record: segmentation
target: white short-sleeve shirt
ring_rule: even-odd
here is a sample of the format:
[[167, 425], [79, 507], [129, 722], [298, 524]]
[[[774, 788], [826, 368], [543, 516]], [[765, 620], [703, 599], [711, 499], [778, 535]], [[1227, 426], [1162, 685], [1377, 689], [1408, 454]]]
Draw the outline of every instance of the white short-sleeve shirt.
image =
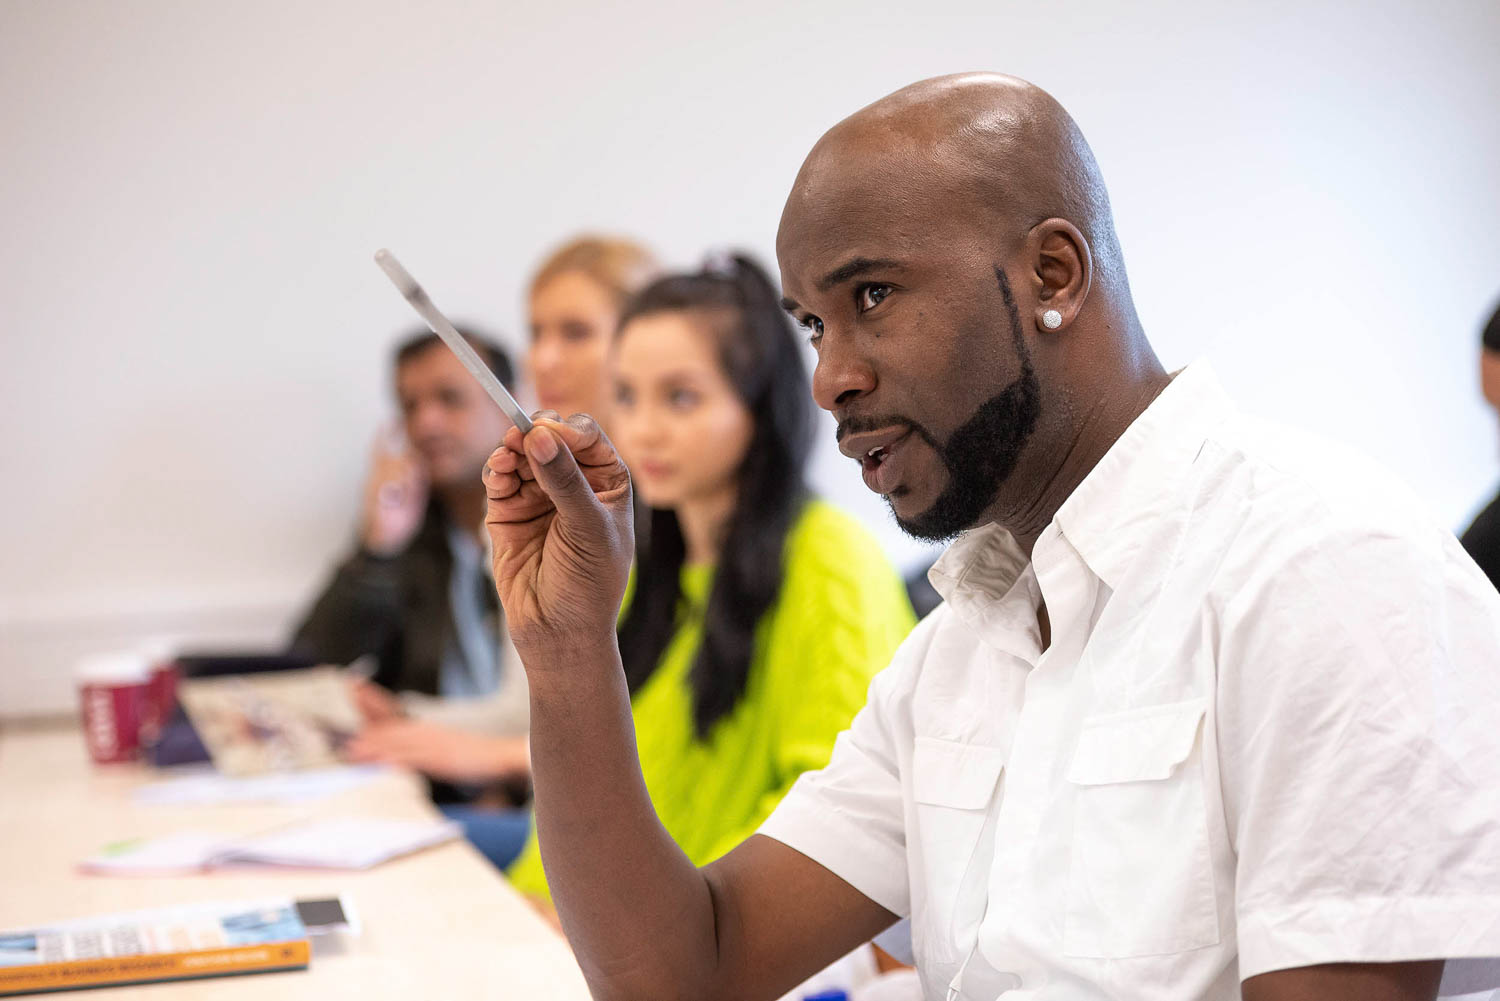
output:
[[[1448, 986], [1473, 991], [1500, 985], [1484, 957], [1500, 956], [1500, 596], [1451, 536], [1391, 476], [1337, 447], [1237, 413], [1202, 362], [1183, 370], [1109, 451], [1041, 534], [1029, 563], [1004, 529], [983, 526], [955, 541], [930, 574], [946, 602], [921, 623], [871, 687], [869, 702], [838, 741], [828, 768], [803, 776], [761, 830], [825, 866], [891, 912], [911, 918], [914, 955], [929, 998], [1148, 1001], [1239, 998], [1239, 981], [1270, 970], [1324, 963], [1448, 958]], [[1042, 652], [1036, 610], [1045, 599], [1052, 643]]]

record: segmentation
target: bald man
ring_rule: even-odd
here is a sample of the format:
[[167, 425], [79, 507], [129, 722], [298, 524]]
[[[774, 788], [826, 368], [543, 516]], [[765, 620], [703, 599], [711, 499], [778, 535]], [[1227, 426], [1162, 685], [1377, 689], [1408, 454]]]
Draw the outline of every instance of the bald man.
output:
[[641, 782], [613, 627], [629, 564], [630, 482], [613, 449], [590, 420], [544, 421], [525, 440], [513, 430], [486, 468], [496, 581], [531, 683], [537, 828], [558, 912], [597, 998], [771, 998], [906, 915], [928, 999], [1431, 1000], [1447, 967], [1451, 986], [1482, 989], [1500, 942], [1500, 596], [1412, 495], [1355, 456], [1238, 413], [1202, 364], [1168, 375], [1136, 318], [1103, 183], [1079, 129], [1048, 95], [1015, 78], [972, 74], [917, 83], [861, 111], [822, 137], [796, 179], [777, 234], [786, 304], [818, 348], [813, 394], [837, 419], [839, 444], [912, 535], [954, 541], [931, 574], [946, 602], [912, 633], [823, 770], [803, 777], [757, 835], [702, 870], [692, 867], [657, 824]]

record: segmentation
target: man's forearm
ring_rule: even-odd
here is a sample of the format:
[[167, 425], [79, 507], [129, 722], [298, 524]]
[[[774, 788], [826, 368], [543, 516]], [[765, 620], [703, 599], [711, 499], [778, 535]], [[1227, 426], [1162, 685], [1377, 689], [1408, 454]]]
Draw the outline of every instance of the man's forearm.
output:
[[639, 764], [627, 690], [616, 646], [611, 636], [609, 644], [565, 655], [550, 651], [546, 668], [530, 670], [531, 748], [535, 790], [535, 816], [549, 886], [560, 918], [596, 998], [661, 1000], [700, 994], [697, 988], [712, 985], [717, 961], [713, 901], [706, 881], [662, 827], [649, 800]]
[[1342, 963], [1278, 970], [1249, 978], [1242, 985], [1242, 1001], [1432, 1001], [1438, 996], [1444, 965], [1444, 960], [1396, 963]]

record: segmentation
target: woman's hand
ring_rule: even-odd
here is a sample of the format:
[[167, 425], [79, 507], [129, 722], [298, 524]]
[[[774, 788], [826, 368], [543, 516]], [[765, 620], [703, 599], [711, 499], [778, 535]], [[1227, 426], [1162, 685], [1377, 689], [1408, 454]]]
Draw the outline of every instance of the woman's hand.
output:
[[397, 697], [384, 687], [363, 678], [353, 678], [348, 682], [351, 699], [366, 725], [378, 724], [405, 717], [405, 711]]
[[613, 648], [615, 625], [633, 553], [630, 477], [616, 451], [593, 418], [576, 414], [563, 423], [546, 411], [537, 415], [535, 428], [523, 438], [516, 427], [507, 432], [504, 444], [490, 457], [483, 475], [488, 501], [486, 523], [492, 542], [494, 577], [510, 634], [533, 681], [538, 673], [565, 666], [574, 654]]
[[483, 784], [529, 776], [529, 749], [525, 738], [490, 736], [449, 729], [430, 723], [406, 719], [397, 719], [368, 727], [350, 741], [344, 752], [350, 761], [388, 764], [411, 769], [436, 779], [457, 783]]

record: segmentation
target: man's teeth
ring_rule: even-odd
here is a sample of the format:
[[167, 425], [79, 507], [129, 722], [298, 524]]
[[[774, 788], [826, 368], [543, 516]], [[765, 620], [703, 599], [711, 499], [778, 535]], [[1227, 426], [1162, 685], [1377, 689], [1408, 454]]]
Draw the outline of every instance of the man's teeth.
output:
[[885, 446], [877, 446], [869, 451], [866, 456], [866, 459], [880, 462], [884, 460], [886, 456]]

